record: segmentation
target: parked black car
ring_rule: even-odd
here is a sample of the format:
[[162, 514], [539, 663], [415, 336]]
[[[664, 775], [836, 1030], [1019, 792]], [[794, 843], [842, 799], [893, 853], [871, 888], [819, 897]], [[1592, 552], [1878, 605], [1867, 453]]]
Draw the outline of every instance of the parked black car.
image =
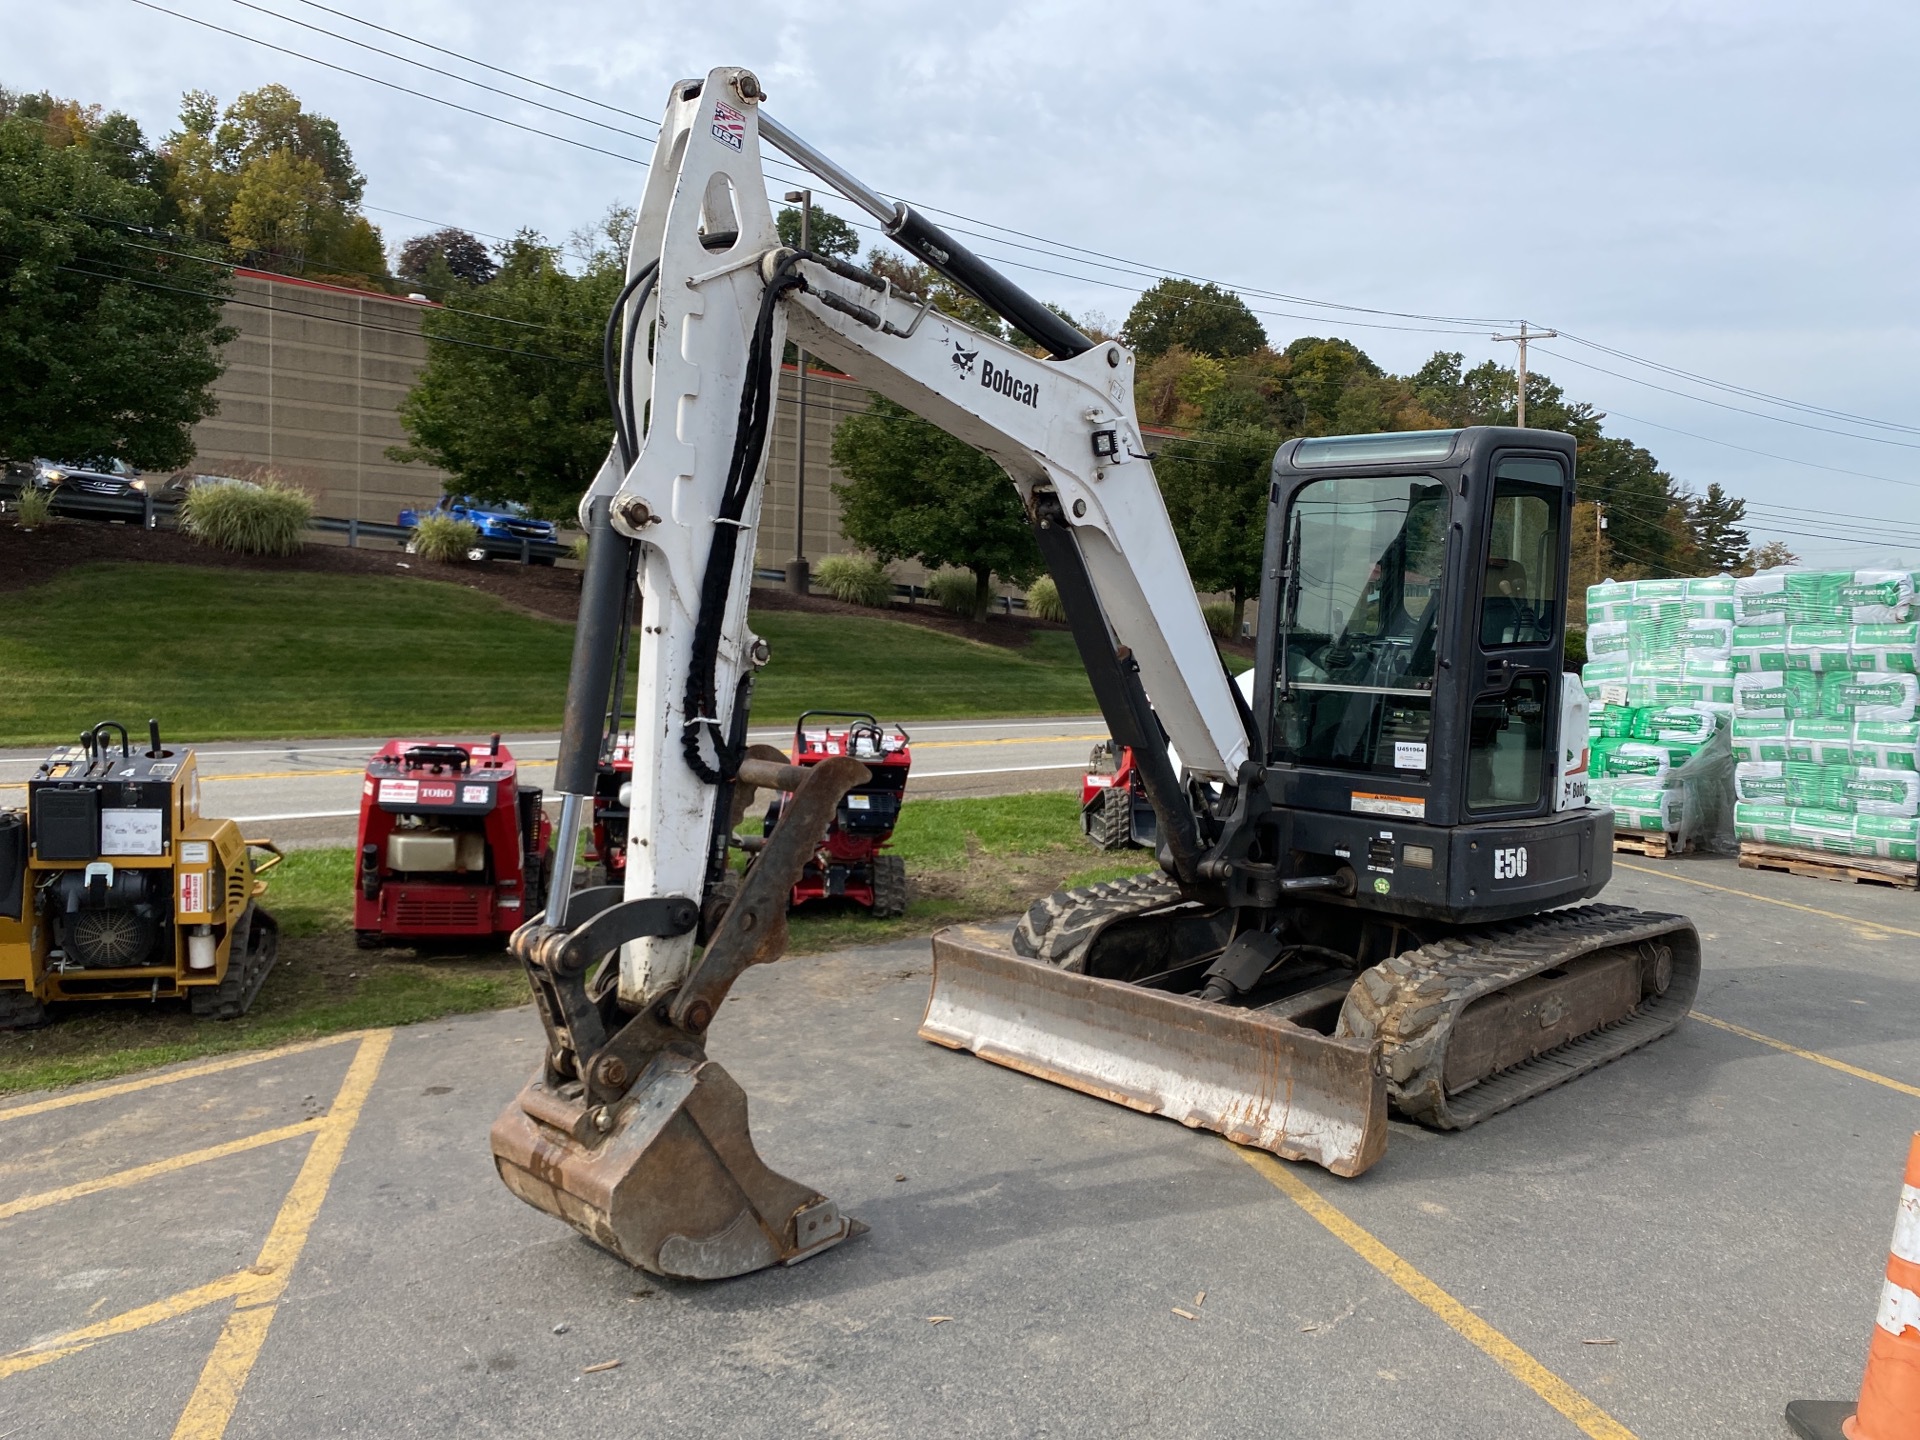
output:
[[174, 506], [185, 493], [185, 485], [174, 476], [148, 476], [120, 459], [95, 459], [79, 463], [36, 459], [30, 484], [50, 494], [53, 513], [138, 523], [144, 515], [149, 492], [156, 506]]

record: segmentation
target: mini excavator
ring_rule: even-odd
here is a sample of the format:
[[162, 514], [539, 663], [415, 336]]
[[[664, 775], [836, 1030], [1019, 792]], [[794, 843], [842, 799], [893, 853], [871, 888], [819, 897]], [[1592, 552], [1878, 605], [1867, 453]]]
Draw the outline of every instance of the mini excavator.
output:
[[[1562, 665], [1575, 442], [1551, 431], [1491, 428], [1287, 440], [1273, 460], [1251, 702], [1224, 670], [1202, 615], [1135, 419], [1133, 355], [1082, 334], [909, 206], [881, 196], [769, 116], [755, 75], [729, 67], [673, 87], [604, 346], [615, 444], [581, 506], [590, 545], [555, 781], [564, 798], [555, 849], [570, 856], [587, 809], [633, 583], [641, 602], [625, 884], [574, 890], [564, 881], [511, 942], [529, 972], [549, 1042], [539, 1072], [493, 1125], [496, 1168], [513, 1192], [646, 1271], [712, 1279], [807, 1259], [861, 1228], [822, 1193], [772, 1172], [753, 1149], [744, 1092], [705, 1051], [714, 1014], [745, 967], [781, 957], [790, 890], [864, 766], [844, 755], [803, 769], [745, 741], [751, 691], [769, 650], [748, 628], [748, 595], [779, 358], [789, 339], [994, 458], [1019, 490], [1114, 742], [1129, 749], [1156, 819], [1157, 870], [1039, 901], [1011, 933], [963, 926], [938, 933], [923, 1038], [1349, 1177], [1383, 1155], [1389, 1111], [1438, 1129], [1464, 1128], [1668, 1033], [1685, 1014], [1699, 978], [1700, 941], [1687, 919], [1587, 903], [1611, 878], [1610, 815], [1585, 804], [1586, 699]], [[891, 240], [1004, 319], [1028, 346], [975, 330], [858, 265], [781, 245], [766, 198], [766, 145], [868, 213]], [[758, 789], [789, 797], [743, 877], [729, 866], [729, 841]]]

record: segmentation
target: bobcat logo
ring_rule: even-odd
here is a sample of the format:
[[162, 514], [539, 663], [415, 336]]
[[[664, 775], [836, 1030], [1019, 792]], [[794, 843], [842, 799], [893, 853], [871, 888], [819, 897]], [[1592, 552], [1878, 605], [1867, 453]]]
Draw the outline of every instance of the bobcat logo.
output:
[[951, 359], [959, 375], [963, 377], [971, 376], [975, 364], [979, 354], [978, 350], [962, 350], [957, 339], [954, 343], [954, 352]]

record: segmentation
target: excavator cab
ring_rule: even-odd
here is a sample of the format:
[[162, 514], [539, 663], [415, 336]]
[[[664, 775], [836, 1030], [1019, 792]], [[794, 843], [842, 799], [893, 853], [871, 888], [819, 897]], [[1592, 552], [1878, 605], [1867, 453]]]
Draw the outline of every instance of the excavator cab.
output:
[[1563, 675], [1566, 567], [1574, 456], [1570, 436], [1478, 426], [1467, 430], [1292, 440], [1274, 459], [1266, 567], [1277, 579], [1262, 597], [1255, 717], [1273, 817], [1269, 845], [1296, 873], [1351, 873], [1354, 905], [1407, 918], [1465, 923], [1503, 919], [1593, 896], [1611, 877], [1611, 847], [1604, 816], [1584, 809], [1585, 697], [1576, 680]]

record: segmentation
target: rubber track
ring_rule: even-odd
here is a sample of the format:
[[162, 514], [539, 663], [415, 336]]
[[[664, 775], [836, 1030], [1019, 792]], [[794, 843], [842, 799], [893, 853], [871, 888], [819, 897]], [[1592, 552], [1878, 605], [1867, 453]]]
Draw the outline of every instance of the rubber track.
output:
[[1076, 972], [1083, 971], [1086, 945], [1098, 929], [1111, 920], [1181, 902], [1183, 898], [1175, 879], [1157, 870], [1094, 885], [1055, 892], [1034, 903], [1018, 924], [1012, 939], [1012, 948], [1017, 955]]
[[[1619, 906], [1597, 905], [1562, 910], [1453, 935], [1405, 953], [1363, 972], [1345, 1002], [1336, 1034], [1382, 1040], [1391, 1103], [1404, 1117], [1438, 1129], [1461, 1129], [1596, 1068], [1672, 1031], [1689, 1010], [1700, 980], [1699, 943], [1691, 922], [1680, 916], [1643, 912]], [[1664, 995], [1647, 996], [1627, 1015], [1448, 1096], [1443, 1088], [1447, 1036], [1467, 1005], [1553, 967], [1600, 950], [1631, 945], [1663, 945], [1671, 956], [1672, 979]]]
[[1126, 789], [1110, 787], [1101, 792], [1088, 813], [1083, 812], [1085, 831], [1088, 839], [1099, 849], [1110, 851], [1127, 848], [1131, 845], [1132, 797]]
[[278, 923], [266, 910], [250, 905], [236, 928], [246, 937], [241, 961], [237, 966], [230, 957], [227, 973], [218, 986], [208, 989], [203, 987], [190, 992], [190, 1007], [195, 1017], [227, 1020], [239, 1018], [248, 1010], [277, 959]]

